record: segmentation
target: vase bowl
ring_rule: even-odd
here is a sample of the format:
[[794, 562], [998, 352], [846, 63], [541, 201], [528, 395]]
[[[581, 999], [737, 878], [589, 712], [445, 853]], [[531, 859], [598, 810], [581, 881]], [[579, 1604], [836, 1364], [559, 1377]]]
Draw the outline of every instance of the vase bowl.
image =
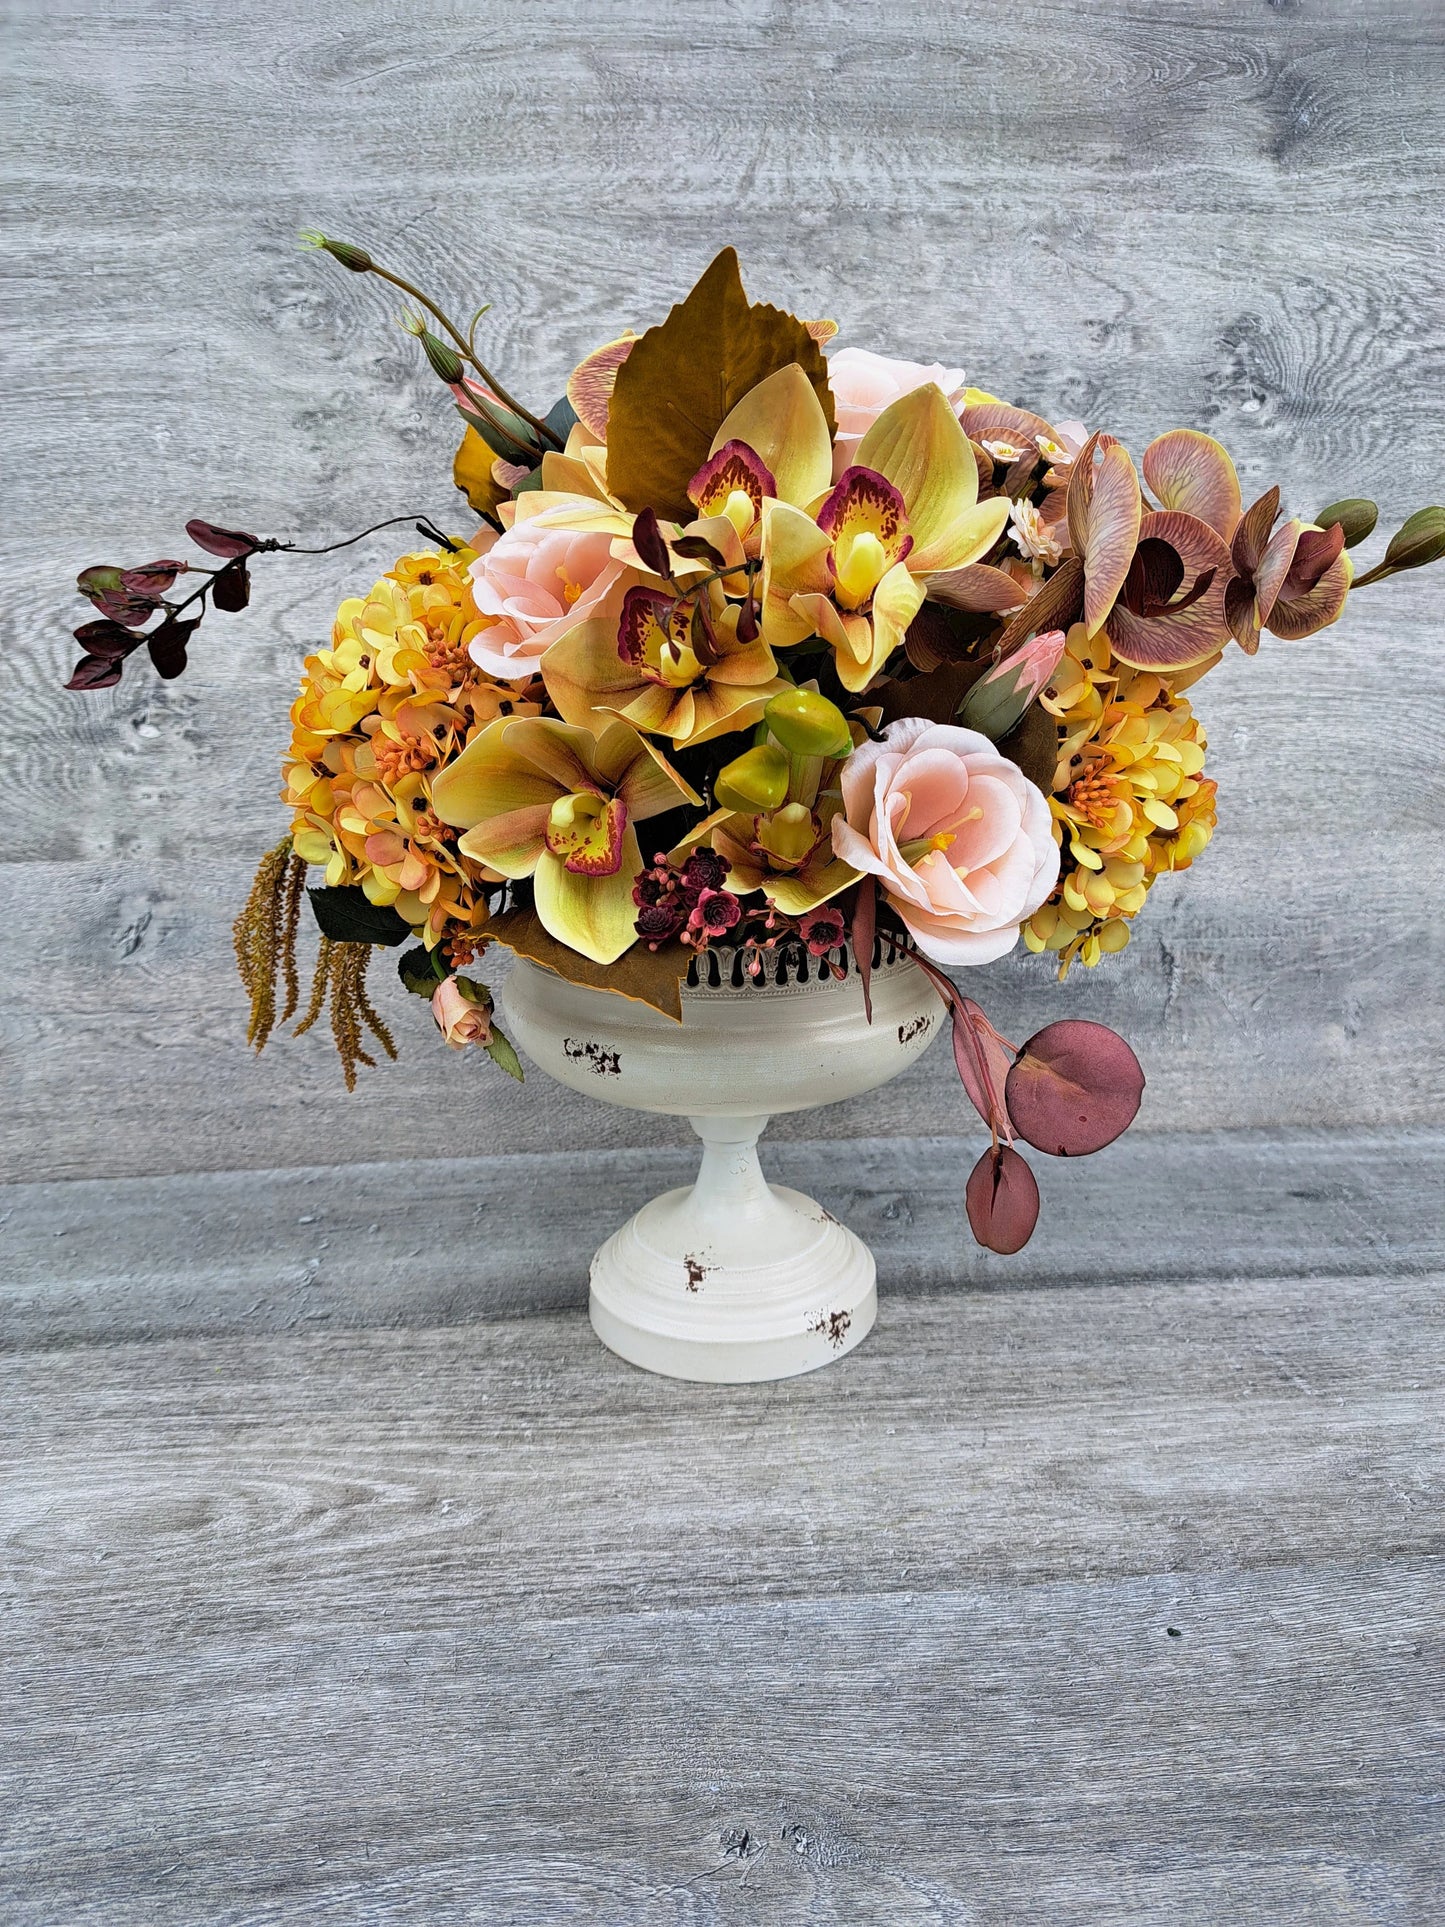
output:
[[697, 1182], [656, 1198], [607, 1239], [591, 1262], [590, 1317], [599, 1338], [622, 1357], [654, 1373], [709, 1382], [772, 1380], [815, 1369], [845, 1355], [868, 1334], [877, 1311], [875, 1264], [867, 1246], [813, 1199], [765, 1181], [756, 1146], [770, 1116], [854, 1098], [888, 1082], [921, 1055], [944, 1025], [944, 1007], [922, 971], [880, 940], [871, 986], [872, 1022], [852, 958], [839, 952], [836, 978], [823, 960], [769, 958], [767, 975], [755, 982], [726, 954], [698, 958], [681, 993], [682, 1023], [617, 993], [579, 986], [519, 958], [506, 980], [501, 997], [510, 1036], [538, 1068], [576, 1092], [629, 1109], [687, 1117], [704, 1146]]

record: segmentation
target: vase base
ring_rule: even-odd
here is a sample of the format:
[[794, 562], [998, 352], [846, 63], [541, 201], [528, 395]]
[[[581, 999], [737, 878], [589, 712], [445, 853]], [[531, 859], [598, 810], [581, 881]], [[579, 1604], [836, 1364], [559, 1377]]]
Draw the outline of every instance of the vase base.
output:
[[634, 1365], [661, 1375], [702, 1382], [737, 1383], [777, 1380], [821, 1368], [852, 1351], [874, 1326], [877, 1309], [874, 1259], [866, 1246], [813, 1200], [788, 1188], [769, 1186], [723, 1225], [699, 1211], [696, 1190], [672, 1191], [650, 1202], [600, 1248], [591, 1266], [590, 1318], [596, 1334], [607, 1347]]

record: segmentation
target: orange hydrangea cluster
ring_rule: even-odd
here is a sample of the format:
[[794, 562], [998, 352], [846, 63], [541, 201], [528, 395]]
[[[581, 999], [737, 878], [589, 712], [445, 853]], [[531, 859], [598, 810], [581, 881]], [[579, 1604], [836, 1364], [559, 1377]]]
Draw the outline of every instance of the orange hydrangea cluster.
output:
[[307, 657], [300, 695], [291, 709], [293, 731], [282, 796], [294, 811], [292, 842], [297, 856], [324, 869], [326, 885], [359, 885], [372, 903], [393, 906], [429, 948], [441, 944], [454, 968], [471, 960], [488, 915], [485, 885], [499, 879], [457, 850], [458, 832], [438, 819], [431, 805], [431, 784], [483, 727], [504, 715], [537, 715], [543, 710], [540, 683], [495, 684], [470, 660], [469, 643], [487, 623], [472, 601], [467, 571], [476, 551], [463, 546], [451, 551], [407, 554], [363, 597], [347, 599], [337, 612], [330, 647]]
[[1063, 858], [1059, 882], [1050, 898], [1021, 928], [1028, 949], [1058, 953], [1061, 978], [1075, 959], [1090, 967], [1129, 943], [1130, 925], [1159, 874], [1187, 868], [1209, 843], [1215, 824], [1216, 784], [1203, 776], [1207, 739], [1181, 689], [1204, 673], [1217, 658], [1167, 677], [1115, 662], [1102, 632], [1090, 640], [1082, 623], [1070, 630], [1064, 655], [1040, 702], [1060, 723], [1060, 750], [1050, 807]]

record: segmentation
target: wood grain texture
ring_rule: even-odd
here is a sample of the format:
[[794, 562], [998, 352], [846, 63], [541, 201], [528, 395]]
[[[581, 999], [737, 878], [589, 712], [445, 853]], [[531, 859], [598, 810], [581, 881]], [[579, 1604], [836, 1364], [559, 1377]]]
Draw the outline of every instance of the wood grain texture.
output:
[[0, 1753], [0, 1903], [15, 1922], [559, 1921], [638, 1927], [677, 1922], [1420, 1921], [1440, 1872], [1439, 1462], [1443, 1377], [1438, 1280], [1278, 1281], [1245, 1285], [1071, 1290], [889, 1304], [876, 1337], [835, 1371], [772, 1387], [712, 1388], [657, 1382], [602, 1354], [571, 1316], [448, 1330], [241, 1337], [16, 1354], [0, 1362], [8, 1438], [0, 1507], [7, 1549], [0, 1633], [9, 1739]]
[[[456, 1324], [584, 1304], [591, 1251], [653, 1194], [696, 1177], [696, 1140], [689, 1146], [565, 1153], [34, 1184], [0, 1188], [0, 1232], [8, 1262], [0, 1296], [0, 1350], [220, 1334]], [[818, 1198], [875, 1251], [883, 1294], [971, 1290], [1018, 1293], [1067, 1281], [1080, 1287], [1287, 1276], [1426, 1275], [1445, 1269], [1445, 1136], [1420, 1132], [1380, 1137], [1236, 1132], [1146, 1137], [1085, 1161], [1038, 1159], [1044, 1211], [1032, 1242], [1012, 1260], [983, 1251], [966, 1235], [959, 1196], [976, 1148], [948, 1139], [901, 1138], [841, 1148], [835, 1140], [763, 1140], [768, 1176]]]
[[[1174, 422], [1210, 427], [1236, 451], [1247, 490], [1278, 478], [1297, 510], [1361, 489], [1379, 495], [1387, 521], [1437, 494], [1445, 462], [1442, 180], [1445, 57], [1429, 0], [1151, 5], [912, 1], [858, 26], [843, 4], [574, 8], [528, 0], [525, 31], [501, 5], [255, 3], [229, 16], [182, 3], [142, 11], [30, 0], [12, 33], [4, 461], [9, 479], [0, 580], [8, 697], [4, 1064], [19, 1093], [0, 1118], [0, 1167], [22, 1178], [305, 1164], [459, 1153], [457, 1110], [508, 1150], [649, 1140], [651, 1126], [485, 1080], [476, 1094], [411, 1014], [408, 1062], [348, 1102], [319, 1039], [254, 1067], [241, 1045], [227, 928], [256, 856], [283, 828], [274, 779], [299, 658], [338, 600], [385, 566], [388, 537], [323, 561], [273, 560], [250, 613], [204, 631], [195, 671], [169, 686], [140, 671], [99, 700], [63, 695], [67, 577], [98, 553], [165, 552], [189, 512], [319, 539], [410, 508], [451, 518], [449, 410], [394, 321], [391, 292], [295, 248], [302, 224], [366, 238], [464, 308], [489, 297], [488, 345], [526, 395], [550, 398], [577, 356], [624, 325], [655, 318], [721, 242], [736, 241], [757, 292], [840, 318], [848, 341], [961, 361], [979, 383], [1144, 439]], [[1423, 907], [1441, 888], [1438, 597], [1419, 576], [1362, 595], [1342, 631], [1225, 664], [1199, 692], [1221, 788], [1221, 836], [1191, 873], [1160, 886], [1127, 956], [1059, 991], [1044, 963], [1022, 958], [988, 972], [987, 999], [1027, 1030], [1061, 1012], [1102, 1016], [1133, 1035], [1152, 1078], [1145, 1129], [1432, 1124], [1439, 1117], [1445, 1055], [1440, 921]], [[881, 1138], [956, 1131], [960, 1105], [941, 1060], [895, 1093], [824, 1122], [824, 1131]]]
[[598, 1350], [577, 1314], [587, 1250], [647, 1193], [686, 1174], [678, 1129], [453, 1057], [378, 969], [407, 1057], [347, 1098], [322, 1039], [247, 1053], [228, 931], [257, 854], [285, 825], [273, 792], [299, 658], [396, 551], [383, 537], [325, 561], [273, 560], [247, 616], [208, 623], [186, 679], [67, 697], [69, 580], [84, 562], [168, 553], [191, 513], [317, 542], [405, 510], [462, 523], [447, 479], [453, 424], [379, 287], [296, 251], [302, 225], [366, 240], [465, 310], [488, 298], [487, 343], [523, 395], [546, 404], [580, 353], [660, 314], [726, 241], [758, 295], [839, 319], [855, 344], [962, 363], [978, 384], [1143, 442], [1175, 423], [1207, 427], [1235, 451], [1247, 493], [1278, 479], [1293, 511], [1367, 492], [1391, 527], [1445, 475], [1445, 51], [1433, 0], [900, 0], [567, 5], [563, 0], [250, 0], [242, 7], [15, 0], [5, 25], [0, 574], [7, 834], [0, 852], [0, 1917], [21, 1927], [452, 1927], [1240, 1922], [1418, 1927], [1441, 1891], [1441, 1174], [1445, 1044], [1439, 592], [1418, 576], [1363, 594], [1340, 631], [1226, 662], [1197, 693], [1220, 786], [1220, 838], [1189, 874], [1160, 884], [1127, 954], [1059, 989], [1043, 964], [1011, 958], [973, 986], [1012, 1037], [1065, 1013], [1110, 1021], [1134, 1039], [1150, 1078], [1138, 1132], [1096, 1161], [1044, 1165], [1046, 1225], [1016, 1262], [974, 1251], [958, 1203], [978, 1132], [940, 1050], [882, 1094], [773, 1126], [770, 1168], [824, 1198], [877, 1248], [886, 1288], [878, 1333], [834, 1371], [776, 1387], [701, 1389], [642, 1377]]

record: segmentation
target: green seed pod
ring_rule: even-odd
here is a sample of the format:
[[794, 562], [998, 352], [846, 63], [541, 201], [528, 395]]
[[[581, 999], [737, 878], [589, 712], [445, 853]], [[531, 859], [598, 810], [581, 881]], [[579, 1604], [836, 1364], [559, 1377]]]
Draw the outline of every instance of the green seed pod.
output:
[[846, 719], [838, 706], [817, 692], [800, 688], [791, 688], [774, 697], [763, 713], [772, 736], [794, 755], [841, 758], [851, 753], [853, 745]]
[[789, 777], [788, 756], [774, 745], [751, 748], [719, 771], [713, 785], [714, 798], [720, 806], [743, 812], [772, 811], [786, 800]]

